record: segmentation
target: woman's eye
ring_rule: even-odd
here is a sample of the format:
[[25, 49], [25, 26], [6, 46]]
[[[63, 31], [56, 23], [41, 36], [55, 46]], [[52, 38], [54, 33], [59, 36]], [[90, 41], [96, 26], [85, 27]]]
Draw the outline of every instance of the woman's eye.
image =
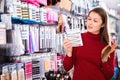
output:
[[99, 22], [95, 20], [94, 20], [94, 22]]
[[91, 18], [86, 19], [89, 20], [91, 20]]

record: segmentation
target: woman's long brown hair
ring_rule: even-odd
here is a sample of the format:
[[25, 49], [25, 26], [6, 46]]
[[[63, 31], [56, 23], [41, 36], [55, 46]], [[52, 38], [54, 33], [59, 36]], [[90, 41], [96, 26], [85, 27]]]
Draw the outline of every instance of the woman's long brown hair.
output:
[[108, 25], [107, 21], [108, 23], [108, 17], [106, 16], [108, 16], [106, 12], [103, 8], [99, 7], [97, 7], [93, 9], [88, 13], [88, 15], [92, 12], [94, 12], [100, 15], [102, 19], [102, 24], [105, 25], [101, 28], [100, 32], [101, 36], [101, 41], [105, 44], [107, 44], [105, 45], [109, 44], [109, 39], [108, 28], [107, 23]]
[[[108, 24], [107, 26], [108, 22], [108, 16], [106, 12], [103, 8], [99, 7], [93, 9], [89, 12], [88, 16], [91, 12], [94, 12], [100, 15], [102, 19], [102, 25], [103, 25], [105, 26], [101, 27], [100, 31], [101, 37], [101, 41], [106, 45], [108, 45], [110, 41], [110, 38], [108, 32]], [[101, 59], [102, 59], [109, 55], [109, 53], [111, 50], [111, 46], [106, 47], [108, 48], [102, 49], [104, 50], [101, 55]]]

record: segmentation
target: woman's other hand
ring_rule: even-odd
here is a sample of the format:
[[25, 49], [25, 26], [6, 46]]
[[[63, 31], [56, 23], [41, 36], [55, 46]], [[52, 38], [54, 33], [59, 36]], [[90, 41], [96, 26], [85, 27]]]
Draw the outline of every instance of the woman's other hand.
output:
[[117, 45], [118, 44], [114, 43], [110, 46], [111, 45], [107, 45], [107, 46], [103, 48], [101, 56], [102, 62], [106, 62], [110, 56], [110, 55], [114, 50], [115, 52], [115, 50], [117, 46]]

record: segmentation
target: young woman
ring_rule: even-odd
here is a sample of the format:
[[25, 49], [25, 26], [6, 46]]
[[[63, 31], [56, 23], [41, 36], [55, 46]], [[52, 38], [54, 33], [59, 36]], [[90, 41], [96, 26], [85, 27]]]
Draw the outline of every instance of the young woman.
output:
[[66, 53], [66, 54], [64, 58], [63, 65], [65, 70], [68, 71], [72, 68], [74, 68], [73, 79], [74, 80], [110, 80], [112, 78], [114, 70], [113, 62], [114, 58], [114, 52], [116, 45], [116, 44], [112, 43], [114, 44], [110, 45], [111, 41], [110, 43], [107, 26], [107, 15], [106, 11], [102, 8], [100, 7], [99, 7], [92, 9], [89, 13], [87, 19], [87, 24], [86, 22], [87, 28], [87, 32], [81, 34], [83, 43], [83, 46], [73, 47], [72, 48], [71, 42], [70, 40], [66, 38], [64, 41], [64, 45], [63, 43]]

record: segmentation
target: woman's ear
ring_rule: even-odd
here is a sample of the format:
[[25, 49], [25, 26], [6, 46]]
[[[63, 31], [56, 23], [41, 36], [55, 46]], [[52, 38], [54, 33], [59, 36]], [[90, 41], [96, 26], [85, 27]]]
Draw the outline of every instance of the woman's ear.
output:
[[102, 28], [106, 25], [102, 24], [101, 28]]
[[106, 24], [102, 24], [101, 28], [102, 26], [102, 29], [105, 25]]

